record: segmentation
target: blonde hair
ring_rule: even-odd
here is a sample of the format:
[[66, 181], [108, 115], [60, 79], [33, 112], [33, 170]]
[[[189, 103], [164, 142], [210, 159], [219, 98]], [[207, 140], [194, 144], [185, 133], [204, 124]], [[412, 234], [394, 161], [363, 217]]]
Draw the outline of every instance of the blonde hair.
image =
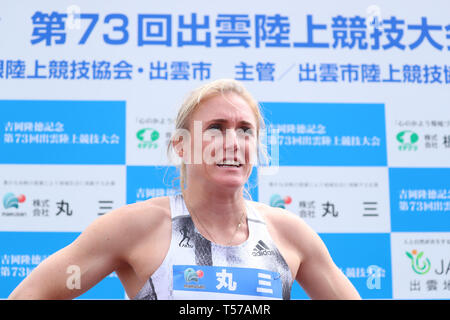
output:
[[[247, 89], [243, 85], [242, 83], [233, 79], [220, 79], [206, 84], [192, 91], [187, 97], [181, 106], [178, 112], [175, 123], [175, 131], [171, 138], [167, 148], [167, 155], [172, 161], [173, 140], [181, 129], [188, 130], [189, 117], [196, 111], [201, 102], [208, 98], [218, 95], [224, 95], [228, 93], [235, 93], [245, 100], [252, 110], [257, 121], [257, 128], [256, 129], [258, 149], [258, 161], [268, 162], [268, 157], [265, 145], [262, 144], [260, 138], [260, 130], [265, 129], [265, 122], [259, 105]], [[181, 160], [180, 171], [180, 183], [181, 191], [184, 192], [186, 180], [186, 164]], [[248, 197], [252, 199], [247, 189], [244, 189]]]

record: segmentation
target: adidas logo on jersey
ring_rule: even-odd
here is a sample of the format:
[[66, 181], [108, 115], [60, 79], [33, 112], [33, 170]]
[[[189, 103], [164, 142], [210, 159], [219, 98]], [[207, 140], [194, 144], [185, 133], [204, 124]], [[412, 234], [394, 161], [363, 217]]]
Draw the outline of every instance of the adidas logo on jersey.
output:
[[259, 240], [252, 252], [252, 255], [255, 256], [264, 256], [273, 255], [276, 253], [272, 250], [270, 250], [270, 248], [261, 240]]

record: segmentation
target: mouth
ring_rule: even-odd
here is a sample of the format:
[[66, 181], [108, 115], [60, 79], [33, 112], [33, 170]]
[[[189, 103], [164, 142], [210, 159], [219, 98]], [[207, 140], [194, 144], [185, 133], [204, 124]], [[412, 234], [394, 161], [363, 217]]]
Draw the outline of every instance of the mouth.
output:
[[217, 163], [216, 165], [217, 167], [224, 168], [238, 168], [242, 167], [242, 163], [241, 163], [237, 161], [224, 161], [220, 163]]

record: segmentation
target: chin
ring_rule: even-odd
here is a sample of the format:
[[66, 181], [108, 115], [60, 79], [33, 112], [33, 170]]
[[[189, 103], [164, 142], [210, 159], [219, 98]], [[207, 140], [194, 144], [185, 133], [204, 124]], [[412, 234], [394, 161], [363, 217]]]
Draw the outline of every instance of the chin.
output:
[[248, 178], [244, 171], [238, 172], [234, 171], [225, 172], [227, 171], [221, 171], [224, 169], [218, 169], [214, 167], [212, 170], [206, 170], [209, 171], [208, 177], [209, 175], [209, 180], [213, 185], [217, 185], [222, 188], [233, 189], [239, 189], [243, 187], [247, 182]]
[[232, 189], [238, 189], [242, 188], [245, 184], [246, 182], [247, 181], [242, 178], [224, 177], [218, 177], [214, 179], [213, 179], [212, 183], [221, 187], [221, 188]]

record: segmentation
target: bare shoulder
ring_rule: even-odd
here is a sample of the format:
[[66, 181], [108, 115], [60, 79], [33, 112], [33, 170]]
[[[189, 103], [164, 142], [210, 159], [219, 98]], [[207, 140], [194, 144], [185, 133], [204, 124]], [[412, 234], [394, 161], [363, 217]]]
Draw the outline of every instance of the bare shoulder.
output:
[[143, 235], [153, 234], [153, 231], [165, 225], [165, 222], [170, 221], [170, 207], [168, 197], [159, 197], [140, 202], [126, 205], [111, 211], [103, 216], [97, 219], [87, 228], [85, 233], [106, 237], [112, 240], [116, 239], [124, 244], [128, 244], [137, 240], [141, 239]]
[[293, 213], [285, 209], [276, 207], [272, 207], [266, 204], [259, 202], [251, 201], [251, 203], [263, 216], [267, 224], [277, 229], [282, 229], [282, 231], [298, 231], [302, 230], [307, 231], [311, 231], [306, 229], [310, 229], [308, 225], [299, 217]]
[[170, 210], [169, 197], [155, 197], [157, 198], [152, 198], [145, 201], [135, 203], [126, 205], [115, 210], [110, 212], [111, 215], [115, 215], [119, 218], [120, 217], [134, 224], [147, 223], [157, 222], [158, 221], [165, 218], [170, 217]]
[[313, 243], [322, 242], [317, 234], [305, 221], [293, 213], [285, 209], [276, 207], [272, 207], [263, 203], [257, 202], [251, 202], [254, 206], [263, 216], [266, 222], [268, 229], [272, 236], [277, 238], [284, 243], [296, 251], [300, 250], [302, 253], [306, 253]]

